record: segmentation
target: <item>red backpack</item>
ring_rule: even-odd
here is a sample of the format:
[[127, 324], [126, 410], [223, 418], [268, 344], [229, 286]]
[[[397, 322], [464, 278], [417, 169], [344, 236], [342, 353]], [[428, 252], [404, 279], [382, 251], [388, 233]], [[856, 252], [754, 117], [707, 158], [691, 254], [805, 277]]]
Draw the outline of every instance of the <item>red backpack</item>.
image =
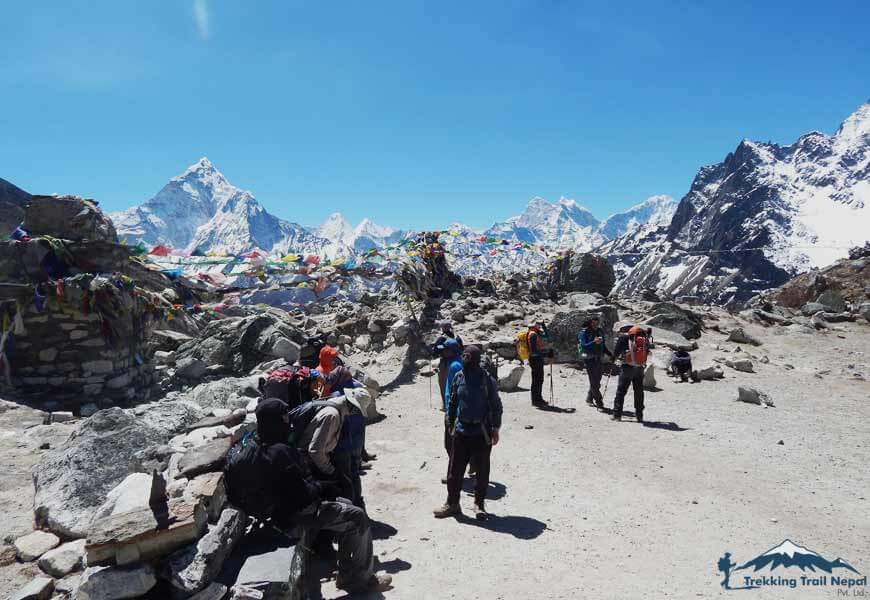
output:
[[649, 340], [645, 331], [641, 330], [633, 333], [630, 329], [628, 340], [628, 348], [623, 357], [623, 362], [637, 366], [645, 366], [646, 364], [649, 352]]
[[291, 410], [297, 406], [309, 401], [313, 398], [312, 387], [313, 380], [311, 369], [307, 367], [275, 369], [269, 373], [263, 385], [262, 392], [263, 398], [277, 398], [287, 403]]

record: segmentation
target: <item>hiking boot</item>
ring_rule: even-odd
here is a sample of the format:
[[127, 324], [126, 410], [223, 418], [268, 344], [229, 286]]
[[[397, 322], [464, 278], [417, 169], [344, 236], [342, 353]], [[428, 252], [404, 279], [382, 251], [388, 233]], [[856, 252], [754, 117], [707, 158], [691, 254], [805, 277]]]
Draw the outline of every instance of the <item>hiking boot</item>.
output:
[[459, 504], [452, 505], [446, 504], [440, 508], [433, 511], [435, 518], [445, 518], [453, 516], [457, 516], [462, 514], [461, 508]]
[[621, 421], [622, 419], [621, 415], [617, 414], [614, 413], [611, 417], [611, 420], [616, 421]]
[[345, 581], [340, 573], [336, 579], [336, 587], [352, 594], [356, 594], [370, 592], [383, 592], [390, 588], [392, 581], [392, 577], [387, 574], [372, 574], [370, 578], [365, 581], [351, 582]]
[[490, 516], [488, 512], [486, 511], [483, 503], [475, 503], [475, 519], [480, 520], [487, 520]]
[[446, 477], [442, 477], [441, 479], [441, 483], [445, 485], [448, 484], [448, 478]]
[[595, 407], [600, 411], [604, 409], [604, 405], [602, 401], [598, 401], [595, 403]]
[[377, 457], [377, 454], [373, 454], [368, 452], [364, 449], [362, 452], [361, 457], [363, 461], [368, 462], [374, 461]]
[[372, 467], [371, 463], [364, 461], [362, 462], [361, 462], [359, 467], [361, 471], [366, 471], [371, 469]]

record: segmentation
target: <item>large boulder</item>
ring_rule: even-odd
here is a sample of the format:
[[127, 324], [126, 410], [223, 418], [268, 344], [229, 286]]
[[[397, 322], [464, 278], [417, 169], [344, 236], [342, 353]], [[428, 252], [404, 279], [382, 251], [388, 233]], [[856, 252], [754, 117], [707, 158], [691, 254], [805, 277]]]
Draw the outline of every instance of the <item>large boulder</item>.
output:
[[[166, 443], [171, 436], [181, 432], [203, 415], [191, 410], [189, 403], [177, 402], [160, 403], [160, 418], [148, 414], [138, 417], [132, 412], [115, 407], [100, 411], [82, 422], [63, 445], [54, 451], [47, 453], [33, 469], [35, 518], [37, 525], [48, 529], [65, 539], [85, 538], [95, 512], [103, 503], [108, 493], [130, 474], [142, 470], [140, 450]], [[170, 417], [174, 412], [181, 416]]]
[[35, 560], [50, 550], [56, 547], [60, 542], [59, 538], [51, 533], [37, 530], [15, 540], [14, 545], [18, 559], [24, 562], [30, 562]]
[[85, 557], [85, 540], [76, 540], [62, 545], [46, 553], [39, 559], [38, 564], [43, 571], [53, 577], [60, 578], [64, 577], [68, 574], [79, 569], [83, 566]]
[[696, 313], [681, 307], [673, 302], [661, 302], [653, 305], [648, 311], [651, 316], [645, 323], [654, 328], [661, 328], [678, 333], [688, 339], [696, 339], [700, 337], [703, 323], [702, 318]]
[[605, 296], [609, 294], [615, 283], [615, 274], [612, 266], [604, 257], [589, 253], [583, 253], [579, 254], [571, 252], [553, 261], [549, 272], [548, 287], [551, 291], [566, 292], [596, 292]]
[[206, 326], [197, 338], [181, 345], [177, 350], [176, 359], [179, 365], [188, 357], [200, 360], [210, 367], [219, 366], [223, 372], [240, 376], [249, 374], [255, 366], [278, 357], [286, 359], [299, 357], [302, 345], [306, 342], [304, 332], [290, 325], [285, 319], [270, 312], [252, 316], [227, 318], [213, 321]]
[[498, 378], [498, 390], [505, 392], [512, 392], [517, 390], [524, 371], [524, 367], [518, 365], [512, 367], [510, 372], [506, 376]]
[[828, 289], [823, 292], [817, 297], [816, 302], [824, 306], [826, 312], [839, 313], [846, 310], [846, 304], [842, 295], [839, 291], [832, 289]]
[[34, 236], [46, 235], [67, 240], [79, 241], [80, 240], [118, 242], [116, 231], [111, 221], [97, 206], [97, 202], [73, 196], [33, 196], [25, 212], [24, 229]]
[[251, 398], [257, 398], [261, 395], [258, 387], [259, 375], [234, 378], [230, 377], [200, 384], [187, 393], [185, 397], [196, 404], [204, 408], [220, 408], [235, 409], [245, 407]]
[[140, 564], [128, 567], [89, 567], [83, 573], [75, 596], [77, 600], [119, 600], [143, 596], [157, 584], [154, 568], [147, 564]]
[[581, 332], [584, 322], [594, 316], [600, 318], [600, 325], [604, 333], [607, 347], [613, 349], [613, 326], [618, 320], [618, 311], [613, 305], [599, 305], [570, 311], [556, 313], [547, 325], [550, 339], [550, 345], [554, 349], [557, 361], [564, 362], [572, 362], [578, 360], [577, 349], [577, 335]]

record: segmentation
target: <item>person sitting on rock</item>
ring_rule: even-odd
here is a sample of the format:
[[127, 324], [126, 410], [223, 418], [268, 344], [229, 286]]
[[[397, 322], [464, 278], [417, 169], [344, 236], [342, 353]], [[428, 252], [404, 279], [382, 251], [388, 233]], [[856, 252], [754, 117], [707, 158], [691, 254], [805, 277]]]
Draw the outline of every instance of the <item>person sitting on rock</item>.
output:
[[334, 483], [315, 481], [310, 475], [297, 450], [286, 442], [290, 432], [287, 404], [277, 399], [266, 399], [256, 408], [257, 436], [262, 449], [258, 456], [262, 462], [264, 478], [269, 488], [262, 492], [270, 495], [276, 502], [272, 520], [279, 527], [289, 529], [297, 525], [335, 534], [338, 538], [338, 566], [337, 587], [350, 593], [379, 592], [388, 589], [393, 579], [388, 575], [375, 573], [370, 522], [364, 510], [336, 498], [339, 490]]
[[477, 471], [475, 490], [476, 519], [486, 519], [485, 500], [489, 483], [491, 450], [498, 443], [503, 409], [497, 390], [497, 382], [480, 367], [481, 349], [474, 345], [464, 348], [462, 355], [463, 371], [456, 375], [451, 386], [447, 416], [447, 423], [452, 432], [453, 443], [449, 469], [447, 502], [433, 513], [437, 519], [462, 514], [459, 503], [465, 469], [472, 460], [476, 463]]
[[336, 366], [335, 364], [338, 353], [337, 348], [325, 344], [320, 350], [319, 355], [319, 363], [316, 370], [324, 377], [328, 376]]
[[692, 364], [691, 357], [688, 351], [684, 350], [677, 350], [672, 354], [670, 365], [671, 374], [673, 375], [675, 382], [687, 382], [692, 372]]

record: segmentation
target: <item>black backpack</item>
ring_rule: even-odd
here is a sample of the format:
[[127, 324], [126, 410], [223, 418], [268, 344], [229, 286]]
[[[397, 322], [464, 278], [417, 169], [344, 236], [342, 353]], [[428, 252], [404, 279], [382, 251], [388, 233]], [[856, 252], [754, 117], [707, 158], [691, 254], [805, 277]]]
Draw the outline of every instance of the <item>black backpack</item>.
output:
[[231, 448], [227, 456], [224, 471], [224, 481], [229, 502], [249, 515], [262, 520], [271, 518], [277, 506], [277, 500], [272, 494], [265, 460], [262, 454], [262, 446], [253, 433], [248, 433]]

